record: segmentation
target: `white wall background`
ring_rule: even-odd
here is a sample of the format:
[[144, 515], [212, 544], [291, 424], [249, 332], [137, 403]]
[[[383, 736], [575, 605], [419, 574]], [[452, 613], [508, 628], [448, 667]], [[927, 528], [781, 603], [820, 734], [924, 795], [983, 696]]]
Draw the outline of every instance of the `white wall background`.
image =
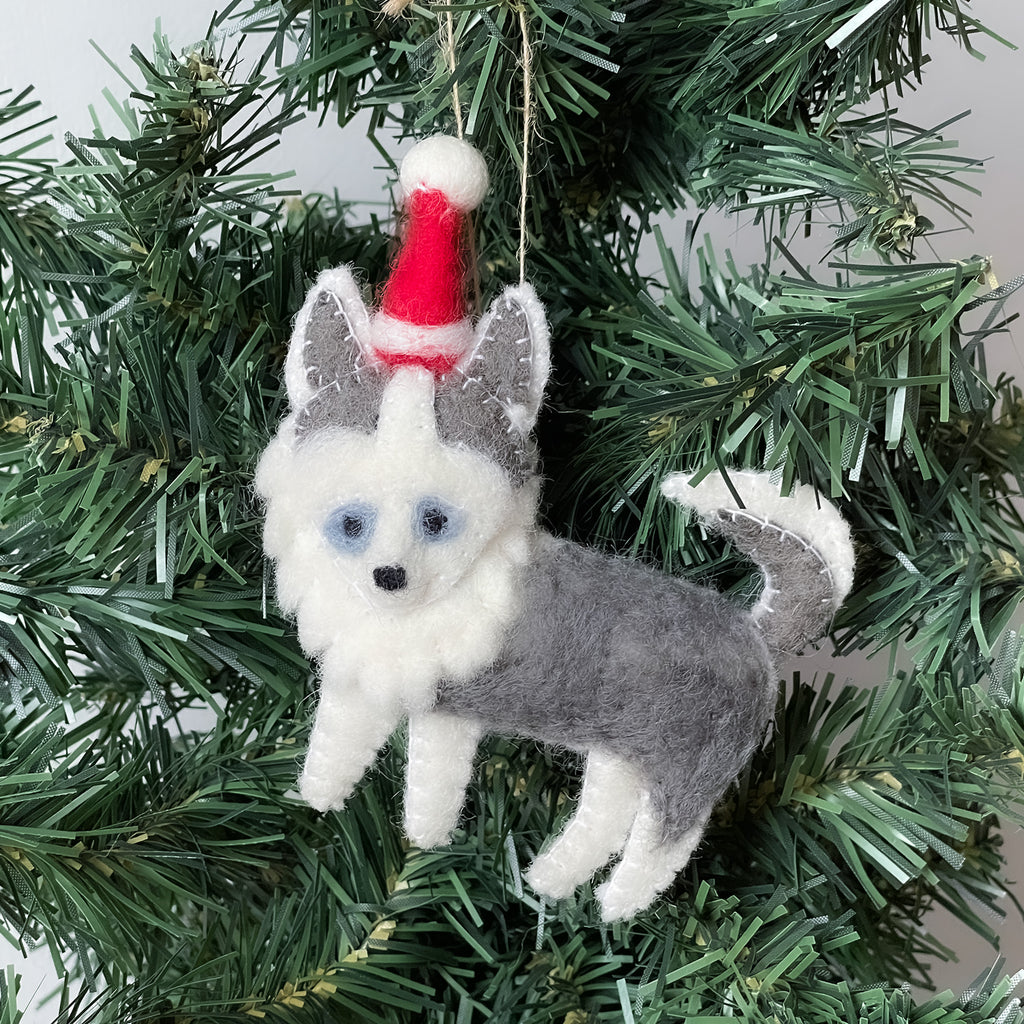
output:
[[[148, 55], [156, 20], [177, 48], [204, 36], [215, 0], [47, 0], [30, 4], [4, 1], [4, 31], [0, 37], [0, 88], [20, 89], [32, 83], [46, 112], [57, 115], [50, 154], [65, 159], [61, 141], [65, 132], [88, 136], [93, 130], [88, 105], [94, 104], [102, 124], [113, 134], [117, 123], [101, 95], [107, 87], [121, 100], [126, 94], [125, 85], [88, 41], [92, 40], [132, 78], [129, 50], [134, 43]], [[990, 158], [986, 173], [972, 182], [984, 192], [981, 198], [964, 197], [973, 214], [973, 233], [941, 240], [943, 257], [980, 253], [994, 256], [997, 275], [1003, 282], [1024, 271], [1024, 204], [1020, 196], [1021, 133], [1018, 104], [1024, 101], [1024, 56], [983, 38], [978, 42], [987, 59], [980, 62], [938, 37], [929, 48], [936, 61], [922, 87], [899, 104], [902, 118], [925, 128], [971, 107], [974, 115], [951, 128], [949, 135], [960, 140], [962, 155]], [[297, 170], [294, 186], [304, 191], [337, 190], [347, 198], [377, 201], [383, 198], [379, 156], [357, 129], [311, 131], [301, 125], [291, 131], [286, 144], [264, 158], [264, 167]], [[939, 986], [960, 991], [994, 960], [992, 950], [952, 920], [935, 920], [945, 942], [959, 952], [960, 962], [938, 971]], [[973, 12], [994, 31], [1017, 43], [1024, 42], [1024, 5], [1017, 0], [976, 0]], [[26, 977], [22, 1005], [50, 990], [54, 983], [48, 956], [40, 954], [26, 962], [9, 949], [0, 948], [0, 970], [9, 960]], [[989, 366], [1024, 379], [1024, 356], [1013, 335], [989, 348]], [[1024, 928], [1007, 900], [1008, 921], [1002, 936], [1009, 972], [1024, 968]], [[725, 219], [715, 246], [720, 253], [728, 245], [745, 252], [742, 221]], [[1024, 838], [1008, 835], [1011, 854], [1010, 878], [1024, 880]], [[49, 1009], [30, 1010], [27, 1024], [45, 1024], [53, 1018]], [[1015, 309], [1024, 301], [1016, 296]]]

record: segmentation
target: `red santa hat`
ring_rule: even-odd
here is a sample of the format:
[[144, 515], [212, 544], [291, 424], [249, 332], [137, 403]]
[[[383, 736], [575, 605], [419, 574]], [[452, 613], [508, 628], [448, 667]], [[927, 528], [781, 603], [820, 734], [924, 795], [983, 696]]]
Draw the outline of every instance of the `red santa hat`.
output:
[[466, 215], [480, 204], [488, 188], [487, 167], [480, 153], [469, 144], [451, 136], [435, 136], [418, 143], [403, 160], [400, 173], [406, 219], [400, 251], [382, 292], [380, 306], [372, 321], [373, 345], [378, 359], [391, 366], [422, 364], [438, 375], [449, 371], [468, 350], [473, 340], [473, 326], [465, 295], [465, 262], [464, 244]]

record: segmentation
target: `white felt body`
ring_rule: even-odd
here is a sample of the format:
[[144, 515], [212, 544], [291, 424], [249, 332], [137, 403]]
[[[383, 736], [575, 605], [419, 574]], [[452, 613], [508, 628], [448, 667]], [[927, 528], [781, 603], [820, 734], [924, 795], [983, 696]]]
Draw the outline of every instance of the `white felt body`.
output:
[[[255, 484], [266, 505], [265, 549], [277, 566], [277, 595], [283, 611], [296, 617], [301, 645], [319, 663], [321, 693], [300, 782], [301, 795], [319, 811], [341, 808], [398, 724], [409, 719], [405, 827], [410, 840], [424, 847], [443, 844], [457, 824], [483, 726], [471, 714], [460, 718], [437, 709], [438, 686], [467, 684], [498, 660], [523, 610], [524, 580], [539, 578], [548, 545], [536, 526], [538, 488], [528, 436], [536, 421], [549, 369], [548, 332], [543, 309], [528, 284], [505, 290], [474, 330], [468, 322], [424, 336], [365, 308], [348, 267], [323, 272], [298, 315], [285, 373], [292, 410], [259, 462]], [[562, 899], [617, 857], [618, 861], [598, 891], [606, 921], [632, 916], [667, 887], [697, 847], [709, 813], [667, 842], [648, 778], [620, 754], [576, 745], [588, 754], [582, 794], [574, 815], [536, 859], [527, 877], [538, 893]], [[722, 509], [750, 509], [795, 538], [814, 538], [815, 550], [832, 574], [836, 607], [851, 587], [854, 560], [848, 529], [836, 511], [806, 487], [783, 499], [764, 474], [730, 473], [741, 503], [716, 473], [692, 488], [689, 475], [672, 475], [661, 486], [665, 495], [709, 518]], [[402, 166], [404, 189], [441, 188], [462, 210], [477, 205], [487, 187], [486, 168], [471, 146], [437, 137], [416, 146]], [[385, 355], [413, 351], [456, 358], [456, 418], [445, 420], [451, 444], [439, 438], [436, 381], [422, 366], [387, 369]], [[362, 393], [368, 378], [379, 388], [379, 414], [350, 427], [328, 400], [344, 386]], [[500, 411], [491, 423], [517, 445], [513, 460], [479, 443], [462, 403], [472, 401]], [[437, 544], [417, 532], [417, 511], [428, 501], [441, 503], [460, 528]], [[357, 509], [367, 525], [357, 544], [331, 527], [345, 510]], [[550, 715], [550, 694], [527, 675], [530, 705]], [[383, 586], [381, 573], [401, 568], [402, 586]], [[333, 368], [333, 379], [307, 364], [310, 359]], [[770, 583], [753, 615], [773, 597]], [[490, 347], [498, 341], [506, 348], [496, 360]], [[341, 351], [355, 365], [337, 368]], [[615, 602], [614, 586], [599, 600]]]
[[[282, 609], [296, 616], [302, 647], [320, 662], [321, 696], [299, 792], [320, 810], [341, 807], [390, 734], [406, 715], [432, 707], [437, 680], [470, 678], [498, 654], [507, 627], [518, 616], [518, 577], [527, 559], [535, 515], [536, 487], [513, 490], [501, 472], [477, 453], [441, 446], [433, 426], [429, 375], [420, 369], [399, 370], [384, 395], [378, 432], [371, 436], [344, 430], [329, 431], [302, 445], [295, 443], [291, 424], [286, 423], [260, 460], [255, 484], [266, 502], [265, 550], [277, 562], [277, 593]], [[355, 501], [378, 510], [373, 542], [359, 554], [336, 552], [324, 537], [324, 523], [334, 507]], [[457, 539], [435, 547], [418, 542], [411, 529], [415, 503], [425, 497], [443, 497], [459, 505], [469, 525]], [[374, 568], [401, 564], [410, 580], [401, 592], [384, 592], [373, 584]]]
[[404, 818], [406, 834], [411, 841], [422, 848], [444, 845], [457, 825], [465, 798], [465, 791], [472, 774], [477, 747], [484, 734], [481, 724], [468, 719], [429, 711], [410, 715]]

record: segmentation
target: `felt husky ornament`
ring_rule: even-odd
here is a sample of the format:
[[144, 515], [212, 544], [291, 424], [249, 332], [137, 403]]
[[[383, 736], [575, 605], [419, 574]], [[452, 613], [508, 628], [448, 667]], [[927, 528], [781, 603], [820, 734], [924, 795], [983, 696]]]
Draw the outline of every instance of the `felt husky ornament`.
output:
[[661, 490], [747, 553], [765, 575], [760, 598], [746, 610], [716, 592], [556, 538], [536, 525], [537, 457], [531, 436], [548, 372], [548, 332], [542, 308], [529, 284], [506, 288], [475, 327], [463, 301], [461, 241], [466, 213], [481, 201], [488, 185], [484, 161], [469, 144], [440, 135], [417, 144], [401, 166], [407, 220], [404, 243], [376, 311], [367, 310], [348, 267], [322, 272], [297, 318], [285, 369], [291, 411], [261, 459], [255, 483], [266, 504], [265, 548], [276, 562], [279, 603], [297, 619], [300, 642], [319, 667], [322, 689], [298, 789], [320, 811], [341, 808], [397, 725], [409, 718], [405, 832], [421, 848], [444, 844], [458, 820], [478, 743], [488, 731], [530, 737], [580, 752], [587, 760], [578, 808], [559, 836], [535, 859], [527, 878], [538, 893], [560, 899], [618, 857], [598, 894], [606, 921], [628, 917], [648, 906], [686, 864], [717, 801], [760, 742], [776, 701], [775, 659], [822, 635], [852, 582], [853, 556], [848, 529], [836, 510], [805, 486], [783, 499], [763, 474], [709, 475], [696, 486], [678, 473], [664, 480]]

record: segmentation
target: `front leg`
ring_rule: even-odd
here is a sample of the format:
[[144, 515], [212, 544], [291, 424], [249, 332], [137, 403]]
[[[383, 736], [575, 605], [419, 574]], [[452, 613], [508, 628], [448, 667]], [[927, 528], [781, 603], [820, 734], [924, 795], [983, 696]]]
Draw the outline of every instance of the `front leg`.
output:
[[477, 747], [484, 732], [483, 726], [475, 721], [433, 711], [410, 716], [405, 807], [405, 831], [410, 840], [423, 849], [448, 843], [450, 833], [458, 822]]
[[310, 736], [308, 754], [299, 779], [299, 792], [303, 799], [318, 811], [340, 810], [401, 720], [402, 712], [398, 705], [386, 705], [371, 699], [355, 687], [332, 686], [325, 680]]

